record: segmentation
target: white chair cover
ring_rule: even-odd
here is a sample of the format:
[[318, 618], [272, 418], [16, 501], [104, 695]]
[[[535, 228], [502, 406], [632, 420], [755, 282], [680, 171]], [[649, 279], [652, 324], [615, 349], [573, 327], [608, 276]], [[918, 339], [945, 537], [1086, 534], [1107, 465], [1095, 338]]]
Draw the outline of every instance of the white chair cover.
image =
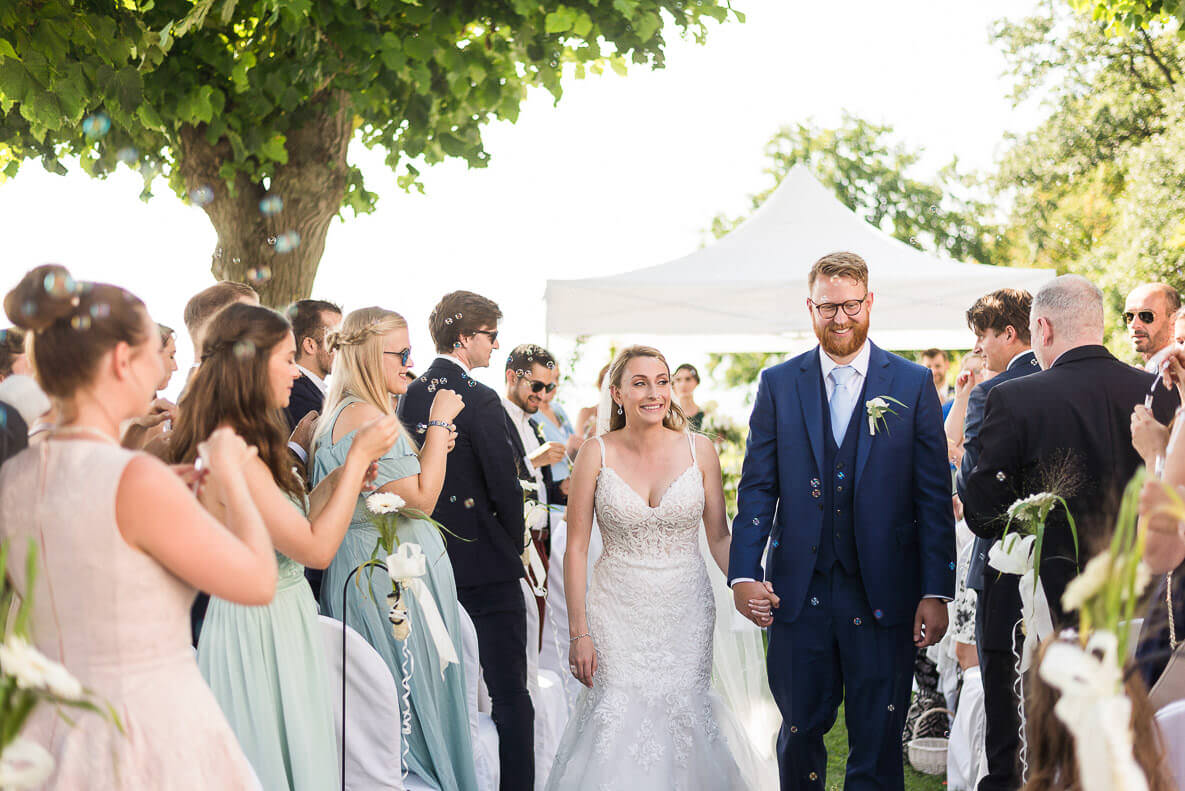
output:
[[527, 651], [528, 688], [534, 709], [535, 765], [536, 791], [543, 791], [567, 721], [567, 703], [562, 686], [554, 673], [550, 674], [545, 685], [540, 682], [538, 639], [540, 625], [539, 614], [535, 596], [529, 584], [524, 578], [521, 582], [526, 607], [528, 644]]
[[1166, 758], [1178, 787], [1185, 788], [1185, 700], [1173, 702], [1156, 712], [1155, 717], [1164, 739]]
[[497, 791], [500, 783], [499, 742], [496, 728], [489, 714], [489, 699], [482, 676], [476, 630], [470, 617], [463, 607], [458, 607], [461, 619], [462, 661], [466, 682], [467, 705], [478, 786], [481, 791]]
[[[571, 674], [567, 665], [570, 635], [563, 577], [564, 573], [563, 559], [566, 548], [566, 522], [560, 520], [551, 534], [551, 551], [548, 575], [545, 620], [538, 664], [541, 670], [551, 670], [559, 680], [565, 694], [566, 711], [570, 713], [582, 686]], [[588, 552], [589, 580], [593, 568], [603, 549], [602, 540], [594, 518]]]
[[401, 727], [397, 703], [398, 693], [396, 683], [383, 659], [361, 635], [340, 621], [321, 615], [320, 619], [329, 675], [327, 681], [334, 707], [336, 741], [339, 753], [339, 770], [341, 766], [342, 702], [342, 635], [345, 628], [347, 673], [346, 708], [345, 791], [401, 791], [405, 789], [430, 789], [417, 777], [409, 774], [406, 786], [401, 780]]

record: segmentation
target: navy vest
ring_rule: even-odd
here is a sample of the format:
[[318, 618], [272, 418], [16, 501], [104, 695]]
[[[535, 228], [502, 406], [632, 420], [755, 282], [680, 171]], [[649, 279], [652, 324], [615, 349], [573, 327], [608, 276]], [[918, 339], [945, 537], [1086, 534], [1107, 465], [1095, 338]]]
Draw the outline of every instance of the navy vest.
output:
[[828, 572], [837, 561], [848, 574], [855, 575], [859, 570], [857, 551], [854, 533], [854, 482], [859, 430], [867, 424], [863, 409], [865, 391], [862, 387], [841, 445], [837, 446], [834, 439], [825, 384], [821, 381], [823, 403], [824, 441], [824, 468], [820, 474], [823, 497], [823, 522], [816, 565], [816, 571]]

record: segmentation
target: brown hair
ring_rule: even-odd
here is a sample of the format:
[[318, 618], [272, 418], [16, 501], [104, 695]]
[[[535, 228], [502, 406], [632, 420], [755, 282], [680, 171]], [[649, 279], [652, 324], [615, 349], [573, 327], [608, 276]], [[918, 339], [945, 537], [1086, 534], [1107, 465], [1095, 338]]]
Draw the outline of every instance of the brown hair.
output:
[[866, 262], [858, 255], [851, 252], [842, 251], [828, 254], [817, 260], [812, 266], [808, 275], [808, 290], [813, 291], [817, 278], [821, 276], [849, 278], [868, 286], [869, 273]]
[[[643, 357], [657, 359], [666, 367], [669, 375], [670, 367], [662, 353], [655, 348], [642, 345], [634, 345], [620, 351], [610, 366], [609, 379], [610, 385], [620, 390], [625, 370], [631, 360]], [[663, 427], [677, 431], [686, 431], [689, 424], [678, 403], [673, 400], [669, 403], [669, 409], [663, 419]], [[609, 418], [609, 431], [618, 430], [625, 427], [625, 416], [612, 408]]]
[[612, 365], [612, 361], [611, 361], [601, 368], [596, 379], [597, 390], [600, 390], [603, 385], [605, 377], [608, 373]]
[[920, 357], [923, 358], [933, 358], [940, 357], [946, 361], [950, 361], [945, 350], [935, 347], [922, 351]]
[[157, 327], [159, 332], [162, 346], [166, 345], [169, 339], [175, 336], [175, 331], [166, 325], [157, 323]]
[[[1039, 648], [1037, 658], [1025, 679], [1025, 711], [1028, 752], [1029, 776], [1021, 791], [1057, 791], [1080, 788], [1078, 763], [1076, 758], [1074, 738], [1053, 711], [1061, 693], [1040, 678], [1038, 670], [1049, 646], [1059, 639], [1055, 636], [1046, 639]], [[1154, 711], [1148, 699], [1144, 684], [1136, 673], [1126, 678], [1125, 691], [1132, 704], [1131, 719], [1134, 758], [1147, 777], [1149, 791], [1171, 791], [1177, 786], [1166, 773], [1164, 744], [1154, 720]]]
[[429, 329], [438, 354], [449, 354], [453, 352], [462, 336], [471, 336], [484, 327], [495, 326], [503, 315], [495, 302], [475, 293], [466, 291], [456, 291], [445, 295], [429, 315]]
[[102, 283], [76, 282], [65, 267], [58, 265], [41, 265], [28, 272], [17, 286], [5, 296], [4, 307], [9, 319], [17, 326], [30, 332], [26, 347], [37, 380], [46, 395], [61, 399], [69, 398], [80, 388], [90, 383], [101, 357], [121, 342], [133, 347], [141, 345], [148, 339], [144, 326], [146, 312], [143, 302], [136, 296], [117, 286]]
[[683, 363], [675, 369], [674, 374], [677, 374], [681, 371], [686, 370], [693, 379], [699, 384], [701, 383], [700, 376], [696, 367], [689, 363]]
[[1013, 327], [1019, 339], [1024, 343], [1030, 343], [1030, 318], [1033, 296], [1027, 291], [1007, 288], [994, 291], [979, 298], [966, 312], [967, 325], [977, 336], [990, 329], [998, 335], [1009, 326]]
[[0, 379], [12, 374], [16, 357], [25, 353], [25, 333], [17, 327], [0, 329]]
[[297, 358], [301, 357], [303, 353], [303, 340], [310, 337], [319, 344], [324, 341], [327, 328], [323, 322], [323, 313], [328, 312], [342, 314], [341, 307], [329, 301], [306, 299], [293, 302], [285, 312], [291, 323], [297, 348]]
[[191, 378], [179, 404], [179, 416], [172, 434], [170, 452], [175, 463], [189, 463], [197, 457], [197, 446], [222, 424], [230, 426], [250, 445], [254, 446], [280, 488], [292, 495], [304, 495], [304, 485], [293, 472], [287, 446], [288, 430], [282, 411], [270, 405], [268, 365], [272, 351], [291, 331], [290, 323], [281, 314], [264, 307], [235, 303], [222, 310], [208, 328], [201, 351], [200, 364]]
[[197, 293], [186, 304], [183, 317], [188, 332], [193, 335], [216, 314], [225, 307], [243, 298], [247, 298], [258, 302], [258, 293], [249, 285], [232, 281], [221, 281]]

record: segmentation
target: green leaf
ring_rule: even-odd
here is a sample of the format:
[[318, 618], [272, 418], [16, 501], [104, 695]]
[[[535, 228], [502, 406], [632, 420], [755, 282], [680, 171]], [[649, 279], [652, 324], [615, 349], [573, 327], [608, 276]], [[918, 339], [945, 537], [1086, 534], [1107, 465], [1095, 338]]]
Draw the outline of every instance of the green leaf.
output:
[[557, 9], [546, 16], [545, 23], [545, 32], [551, 34], [567, 32], [572, 28], [575, 21], [577, 12], [565, 6], [561, 5]]
[[269, 159], [285, 165], [288, 161], [288, 153], [286, 147], [286, 139], [284, 135], [277, 134], [265, 142], [260, 148], [260, 154]]
[[0, 61], [7, 57], [19, 61], [20, 59], [12, 45], [7, 39], [0, 38]]

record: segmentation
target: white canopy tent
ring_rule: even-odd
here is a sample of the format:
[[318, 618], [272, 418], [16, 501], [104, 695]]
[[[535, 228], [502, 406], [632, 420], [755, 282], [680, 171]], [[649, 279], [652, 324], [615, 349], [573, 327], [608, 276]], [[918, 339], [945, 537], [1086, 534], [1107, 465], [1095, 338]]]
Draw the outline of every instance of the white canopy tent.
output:
[[968, 348], [974, 343], [965, 321], [965, 310], [981, 295], [1006, 286], [1034, 291], [1055, 274], [1052, 270], [1001, 267], [953, 261], [924, 253], [870, 225], [847, 208], [803, 166], [796, 166], [755, 214], [727, 236], [702, 249], [667, 263], [607, 277], [548, 281], [546, 293], [548, 335], [607, 335], [619, 338], [658, 335], [694, 336], [702, 339], [701, 349], [715, 351], [792, 351], [815, 343], [806, 306], [808, 269], [822, 254], [847, 249], [861, 255], [870, 266], [870, 290], [876, 295], [870, 337], [889, 349]]

